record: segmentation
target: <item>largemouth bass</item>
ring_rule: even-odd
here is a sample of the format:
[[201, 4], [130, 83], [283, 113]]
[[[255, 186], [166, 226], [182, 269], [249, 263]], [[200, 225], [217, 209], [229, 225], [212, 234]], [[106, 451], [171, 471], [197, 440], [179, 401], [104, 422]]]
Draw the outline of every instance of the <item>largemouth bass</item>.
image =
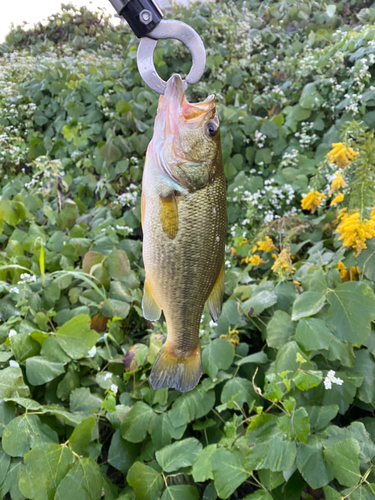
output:
[[155, 389], [168, 387], [183, 392], [193, 389], [198, 383], [202, 374], [199, 332], [201, 316], [206, 302], [213, 321], [217, 320], [221, 312], [224, 289], [224, 254], [227, 229], [226, 188], [222, 162], [218, 116], [216, 112], [214, 95], [200, 103], [191, 104], [186, 100], [180, 76], [174, 75], [168, 80], [165, 95], [160, 97], [153, 138], [148, 147], [143, 177], [142, 198], [143, 255], [146, 277], [142, 304], [144, 317], [151, 321], [158, 320], [163, 310], [167, 326], [167, 340], [156, 359], [149, 378], [151, 386]]

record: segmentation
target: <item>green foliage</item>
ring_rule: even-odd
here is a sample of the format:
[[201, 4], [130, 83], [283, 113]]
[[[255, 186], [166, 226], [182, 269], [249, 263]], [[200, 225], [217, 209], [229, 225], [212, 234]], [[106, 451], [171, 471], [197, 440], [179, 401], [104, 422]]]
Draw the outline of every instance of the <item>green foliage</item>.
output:
[[[375, 37], [373, 8], [355, 0], [336, 3], [247, 0], [196, 5], [190, 10], [175, 8], [170, 15], [192, 25], [203, 36], [207, 51], [207, 68], [201, 83], [188, 89], [189, 100], [201, 100], [214, 92], [221, 121], [223, 160], [228, 183], [229, 232], [227, 241], [225, 298], [221, 317], [214, 324], [205, 309], [200, 327], [204, 376], [191, 393], [150, 389], [147, 378], [167, 332], [163, 320], [150, 324], [142, 318], [141, 302], [144, 276], [140, 222], [142, 168], [156, 113], [158, 96], [145, 87], [136, 68], [136, 40], [127, 27], [113, 28], [103, 14], [67, 6], [45, 24], [25, 32], [14, 27], [1, 49], [0, 72], [0, 498], [16, 500], [192, 500], [205, 499], [292, 500], [318, 498], [322, 490], [326, 499], [375, 499], [374, 445], [375, 371], [375, 242], [371, 240], [358, 256], [342, 247], [335, 231], [336, 208], [320, 207], [314, 217], [301, 209], [300, 200], [312, 187], [328, 193], [334, 169], [323, 159], [347, 122], [342, 139], [361, 153], [351, 166], [350, 207], [367, 213], [373, 204], [373, 141], [375, 122]], [[175, 71], [186, 74], [191, 66], [184, 47], [174, 41], [159, 42], [154, 62], [163, 79]], [[257, 251], [260, 262], [254, 265], [250, 259]]]

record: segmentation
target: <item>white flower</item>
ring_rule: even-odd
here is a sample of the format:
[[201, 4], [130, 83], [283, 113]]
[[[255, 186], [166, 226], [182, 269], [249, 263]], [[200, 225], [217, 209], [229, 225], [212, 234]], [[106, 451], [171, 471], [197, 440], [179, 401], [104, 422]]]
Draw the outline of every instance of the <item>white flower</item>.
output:
[[19, 292], [18, 288], [14, 287], [12, 288], [11, 289], [10, 287], [9, 292], [15, 292], [13, 293], [19, 294]]
[[14, 329], [11, 329], [8, 334], [9, 339], [10, 338], [18, 334], [17, 333]]
[[104, 380], [108, 380], [109, 379], [112, 377], [112, 373], [108, 372], [104, 375]]
[[209, 323], [210, 328], [211, 327], [213, 327], [217, 326], [217, 323], [215, 321], [211, 320]]
[[332, 384], [342, 385], [343, 384], [343, 380], [339, 378], [335, 377], [335, 372], [336, 371], [330, 370], [324, 380], [324, 385], [326, 390], [328, 390], [332, 388]]
[[14, 360], [10, 360], [9, 362], [9, 366], [14, 367], [19, 367], [19, 366], [18, 362]]
[[96, 346], [93, 346], [88, 352], [88, 357], [94, 357], [96, 353]]
[[116, 394], [118, 391], [118, 386], [116, 384], [112, 384], [110, 388], [110, 390]]

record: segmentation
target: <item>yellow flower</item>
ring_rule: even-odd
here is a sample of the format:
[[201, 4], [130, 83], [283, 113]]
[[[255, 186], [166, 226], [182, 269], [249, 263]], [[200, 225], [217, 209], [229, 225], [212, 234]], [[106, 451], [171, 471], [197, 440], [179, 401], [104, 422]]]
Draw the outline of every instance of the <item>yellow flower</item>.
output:
[[292, 264], [291, 258], [290, 251], [289, 249], [283, 249], [275, 261], [271, 269], [280, 277], [289, 274], [293, 274], [293, 273], [295, 269]]
[[342, 201], [343, 201], [344, 197], [345, 196], [341, 193], [340, 193], [336, 195], [333, 200], [332, 200], [330, 205], [333, 206], [333, 205]]
[[265, 241], [258, 241], [257, 244], [260, 251], [263, 251], [270, 252], [270, 251], [275, 249], [276, 248], [271, 238], [267, 236], [265, 237]]
[[315, 213], [317, 207], [319, 207], [322, 202], [326, 197], [324, 194], [317, 191], [314, 191], [309, 193], [302, 199], [301, 204], [302, 208], [305, 210], [310, 210], [312, 214]]
[[356, 265], [356, 267], [352, 267], [348, 270], [342, 262], [340, 261], [337, 267], [339, 271], [342, 281], [345, 282], [352, 280], [353, 281], [358, 281], [358, 276], [360, 273], [359, 269]]
[[338, 168], [341, 168], [349, 164], [359, 153], [354, 151], [351, 147], [347, 147], [342, 143], [333, 143], [332, 145], [333, 149], [326, 155], [330, 163], [335, 163]]
[[334, 175], [336, 177], [333, 180], [331, 184], [331, 188], [329, 193], [329, 197], [330, 196], [341, 187], [345, 187], [346, 185], [346, 184], [341, 174], [340, 174], [336, 172]]
[[353, 210], [350, 214], [346, 212], [346, 208], [340, 211], [338, 218], [342, 220], [337, 227], [337, 231], [340, 235], [339, 240], [344, 240], [342, 245], [356, 249], [356, 255], [358, 256], [363, 249], [367, 248], [365, 241], [375, 236], [375, 213], [373, 208], [370, 219], [361, 219], [359, 212], [357, 210]]
[[262, 260], [262, 258], [258, 255], [254, 255], [246, 259], [249, 262], [254, 266], [257, 266], [263, 263], [267, 263], [266, 262]]

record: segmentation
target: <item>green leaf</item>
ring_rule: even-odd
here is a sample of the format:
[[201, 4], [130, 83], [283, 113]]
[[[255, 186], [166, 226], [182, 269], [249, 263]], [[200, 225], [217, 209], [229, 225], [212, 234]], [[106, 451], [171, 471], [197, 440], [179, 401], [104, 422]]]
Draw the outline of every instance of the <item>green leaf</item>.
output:
[[127, 475], [127, 483], [134, 489], [136, 498], [138, 500], [156, 500], [160, 499], [160, 494], [164, 483], [161, 474], [155, 471], [154, 469], [139, 462], [135, 462], [130, 469]]
[[[4, 400], [0, 400], [0, 437], [2, 437], [4, 429], [13, 418], [14, 420], [15, 414], [15, 405], [11, 402], [5, 402]], [[1, 480], [0, 483], [1, 485]]]
[[[235, 377], [227, 382], [224, 386], [221, 396], [221, 403], [227, 403], [230, 401], [234, 401], [242, 408], [245, 402], [250, 406], [253, 401], [257, 399], [257, 397], [253, 388], [252, 384], [249, 380], [239, 377]], [[236, 404], [233, 408], [237, 408]]]
[[[0, 484], [2, 484], [5, 480], [10, 466], [11, 460], [10, 456], [8, 455], [0, 448]], [[1, 488], [0, 491], [1, 493]]]
[[113, 434], [112, 438], [108, 453], [108, 463], [113, 467], [120, 471], [124, 474], [126, 474], [135, 461], [139, 454], [139, 445], [125, 441], [121, 438], [121, 434], [119, 430], [118, 430]]
[[297, 374], [293, 379], [294, 382], [299, 390], [304, 391], [308, 390], [319, 385], [323, 380], [323, 374], [321, 371], [317, 371], [309, 370], [310, 371], [299, 370]]
[[260, 490], [256, 492], [249, 495], [242, 500], [273, 500], [273, 497], [268, 492], [263, 490]]
[[331, 330], [341, 339], [347, 342], [350, 342], [357, 346], [363, 344], [370, 335], [371, 323], [375, 318], [375, 297], [371, 288], [366, 283], [349, 281], [338, 286], [336, 289], [329, 292], [327, 298], [331, 306], [327, 314], [327, 323]]
[[341, 442], [339, 442], [325, 448], [323, 452], [323, 455], [330, 468], [333, 475], [342, 486], [346, 486], [348, 487], [357, 485], [361, 477], [359, 466], [359, 461], [358, 456], [360, 449], [358, 442], [355, 439], [349, 438]]
[[80, 456], [89, 456], [88, 447], [90, 443], [95, 424], [95, 417], [93, 416], [83, 419], [75, 428], [69, 439], [69, 446], [74, 452]]
[[175, 485], [173, 486], [169, 486], [163, 493], [161, 500], [199, 500], [199, 495], [198, 491], [194, 486], [186, 485]]
[[116, 106], [116, 110], [120, 115], [126, 113], [130, 111], [131, 107], [129, 103], [126, 101], [121, 99], [117, 102]]
[[326, 500], [344, 500], [344, 497], [337, 491], [329, 486], [325, 486], [323, 489], [323, 490], [325, 497]]
[[55, 495], [54, 500], [101, 500], [103, 481], [99, 465], [89, 458], [84, 458], [77, 461], [61, 482], [58, 487]]
[[283, 311], [277, 310], [272, 317], [267, 326], [267, 337], [266, 337], [268, 346], [278, 349], [280, 347], [289, 340], [293, 337], [295, 327], [290, 315]]
[[35, 386], [44, 384], [54, 379], [60, 375], [65, 373], [64, 364], [51, 361], [47, 358], [43, 356], [35, 356], [27, 359], [26, 362], [26, 375], [29, 383]]
[[308, 438], [306, 443], [299, 443], [297, 449], [296, 465], [303, 477], [312, 489], [320, 488], [330, 483], [333, 479], [333, 475], [328, 465], [323, 456], [323, 446], [322, 439], [319, 437], [311, 434]]
[[157, 450], [158, 450], [172, 443], [172, 439], [180, 439], [185, 431], [186, 427], [186, 423], [177, 428], [174, 427], [169, 417], [169, 413], [162, 413], [153, 417], [151, 421], [149, 431], [151, 435], [152, 442]]
[[367, 248], [363, 250], [357, 258], [359, 268], [361, 273], [363, 273], [369, 280], [375, 281], [375, 238], [371, 238], [373, 239], [366, 241]]
[[241, 308], [245, 315], [252, 316], [257, 316], [262, 313], [266, 309], [277, 303], [277, 295], [273, 292], [268, 291], [266, 290], [262, 290], [256, 295], [241, 304]]
[[99, 150], [100, 155], [106, 162], [110, 163], [118, 161], [123, 157], [121, 150], [111, 142], [108, 142], [102, 146]]
[[211, 379], [215, 379], [217, 374], [220, 369], [227, 370], [233, 362], [235, 352], [232, 344], [228, 340], [219, 338], [214, 340], [203, 349], [202, 356], [202, 362], [203, 370], [209, 375]]
[[375, 378], [375, 361], [373, 355], [366, 349], [362, 349], [358, 351], [357, 350], [354, 365], [354, 372], [363, 376], [363, 383], [359, 388], [357, 393], [357, 397], [362, 401], [366, 403], [370, 403], [375, 408], [375, 386], [374, 382]]
[[87, 412], [91, 413], [99, 411], [100, 407], [101, 407], [102, 399], [95, 395], [91, 394], [89, 388], [80, 388], [71, 392], [70, 399], [70, 408], [71, 412]]
[[31, 450], [25, 455], [24, 460], [26, 467], [20, 471], [19, 480], [19, 488], [25, 497], [34, 500], [53, 500], [58, 486], [65, 476], [74, 460], [72, 452], [65, 446], [57, 444], [43, 444]]
[[249, 477], [250, 473], [244, 468], [243, 461], [243, 454], [238, 450], [230, 451], [220, 447], [213, 455], [211, 459], [211, 465], [214, 477], [215, 488], [218, 494], [221, 499], [226, 499]]
[[318, 313], [323, 307], [325, 303], [326, 299], [326, 292], [308, 291], [298, 296], [293, 305], [292, 318], [293, 321], [296, 321], [302, 318], [312, 316]]
[[169, 413], [171, 421], [175, 427], [179, 427], [201, 417], [205, 416], [212, 408], [215, 402], [215, 394], [213, 390], [206, 392], [200, 387], [197, 387], [190, 392], [184, 393], [175, 400]]
[[295, 339], [302, 349], [309, 351], [324, 349], [329, 349], [333, 336], [333, 335], [327, 327], [324, 321], [317, 318], [308, 318], [306, 319], [301, 319], [296, 327]]
[[358, 375], [351, 374], [343, 372], [337, 372], [335, 376], [343, 380], [343, 384], [341, 386], [334, 384], [332, 385], [332, 389], [326, 391], [321, 384], [320, 388], [324, 391], [323, 396], [322, 403], [324, 406], [334, 404], [338, 405], [340, 414], [345, 414], [349, 406], [353, 401], [358, 387], [362, 385], [363, 381], [363, 377]]
[[9, 455], [13, 457], [23, 457], [31, 449], [41, 444], [58, 443], [58, 438], [57, 433], [46, 424], [42, 423], [37, 415], [27, 414], [27, 413], [12, 420], [11, 420], [4, 430], [3, 434], [2, 443], [4, 451]]
[[323, 407], [317, 406], [306, 406], [304, 407], [307, 412], [309, 416], [311, 428], [315, 433], [325, 428], [332, 419], [337, 415], [339, 408], [337, 405], [328, 405]]
[[18, 482], [19, 484], [19, 473], [23, 466], [23, 460], [19, 458], [13, 458], [10, 465], [6, 476], [4, 481], [0, 487], [0, 497], [5, 495], [8, 492], [10, 492], [10, 498], [13, 500], [24, 500], [23, 496], [19, 489]]
[[112, 279], [120, 281], [125, 281], [130, 272], [130, 265], [129, 260], [126, 253], [122, 250], [114, 250], [107, 256], [104, 262], [104, 265]]
[[20, 367], [7, 367], [7, 368], [0, 370], [0, 399], [8, 398], [12, 396], [13, 392], [17, 392], [19, 396], [27, 397], [30, 393], [29, 388], [24, 381], [22, 372]]
[[188, 438], [184, 440], [179, 441], [167, 446], [161, 450], [157, 451], [155, 455], [157, 461], [165, 472], [170, 472], [178, 470], [183, 467], [187, 467], [193, 464], [199, 454], [202, 450], [202, 446], [196, 438]]
[[201, 451], [193, 465], [192, 471], [192, 475], [195, 482], [204, 482], [208, 480], [214, 478], [213, 473], [211, 467], [211, 458], [218, 448], [216, 444], [212, 444], [207, 446]]
[[277, 423], [280, 430], [291, 440], [296, 438], [300, 441], [305, 442], [310, 431], [310, 426], [308, 414], [304, 408], [299, 408], [293, 412], [292, 416], [284, 415], [278, 418]]
[[245, 364], [252, 363], [258, 365], [267, 363], [268, 359], [267, 354], [262, 351], [246, 356], [238, 361], [234, 362], [237, 366], [241, 366]]
[[55, 332], [56, 338], [62, 349], [73, 359], [80, 359], [83, 357], [87, 356], [88, 352], [96, 343], [99, 337], [99, 335], [94, 330], [90, 330], [90, 325], [91, 321], [89, 315], [82, 314], [72, 318]]
[[312, 369], [312, 365], [307, 359], [295, 341], [291, 341], [283, 345], [279, 350], [276, 357], [275, 369], [276, 373], [281, 373], [287, 370], [291, 370], [293, 373], [296, 372], [300, 365], [300, 364], [297, 360], [297, 354], [307, 362], [302, 365], [304, 370]]
[[269, 469], [274, 472], [279, 471], [286, 471], [293, 465], [296, 454], [296, 445], [294, 441], [286, 438], [284, 434], [277, 425], [277, 418], [272, 415], [260, 415], [252, 420], [247, 433], [249, 448], [246, 458], [245, 466], [249, 469], [253, 470], [262, 469]]
[[143, 441], [145, 439], [149, 425], [154, 413], [150, 406], [143, 402], [137, 401], [128, 413], [125, 418], [121, 424], [121, 434], [122, 438], [128, 441], [135, 443]]
[[40, 347], [39, 343], [30, 336], [29, 333], [18, 333], [18, 334], [10, 338], [10, 345], [15, 357], [19, 363], [21, 363], [32, 356], [36, 356], [40, 351]]

